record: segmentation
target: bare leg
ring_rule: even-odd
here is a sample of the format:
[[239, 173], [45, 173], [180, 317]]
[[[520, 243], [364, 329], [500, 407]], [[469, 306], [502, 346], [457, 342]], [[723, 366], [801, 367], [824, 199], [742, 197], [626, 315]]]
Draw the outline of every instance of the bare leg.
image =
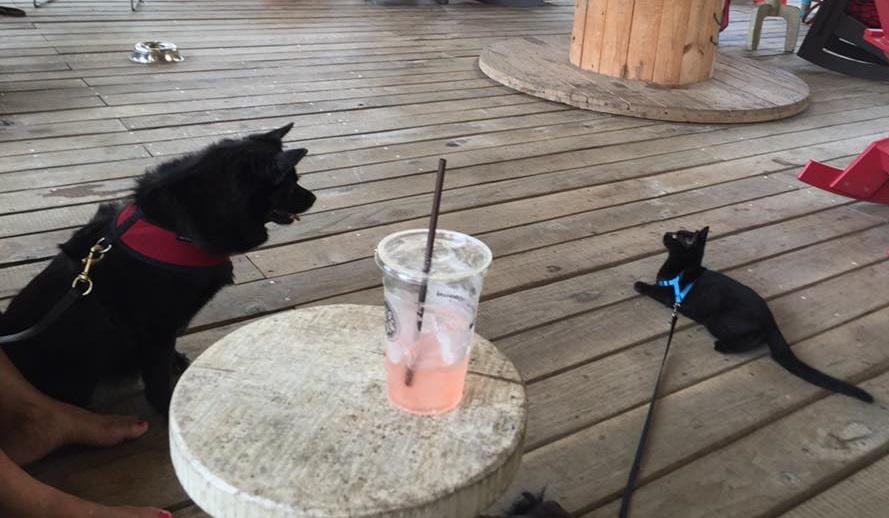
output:
[[158, 508], [107, 507], [75, 497], [37, 481], [19, 467], [39, 459], [60, 446], [73, 443], [97, 446], [109, 446], [141, 436], [147, 431], [147, 423], [134, 417], [103, 416], [48, 398], [27, 382], [15, 368], [4, 353], [0, 350], [0, 515], [21, 518], [79, 518], [86, 517], [119, 518], [170, 518], [171, 514]]
[[82, 518], [86, 517], [107, 518], [170, 518], [171, 514], [160, 509], [152, 508], [120, 507], [107, 507], [69, 495], [33, 479], [0, 450], [0, 515], [19, 518]]
[[49, 398], [37, 390], [20, 375], [4, 353], [0, 350], [0, 449], [15, 463], [23, 465], [36, 461], [59, 447], [69, 444], [78, 444], [103, 447], [112, 446], [143, 435], [148, 429], [148, 422], [132, 417], [99, 415]]

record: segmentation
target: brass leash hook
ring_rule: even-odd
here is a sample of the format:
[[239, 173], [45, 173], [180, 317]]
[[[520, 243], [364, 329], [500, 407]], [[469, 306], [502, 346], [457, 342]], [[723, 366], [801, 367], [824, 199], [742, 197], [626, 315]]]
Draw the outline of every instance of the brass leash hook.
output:
[[102, 237], [90, 249], [86, 258], [82, 259], [83, 269], [75, 278], [72, 283], [72, 288], [76, 287], [80, 284], [86, 287], [82, 294], [84, 296], [90, 294], [93, 288], [93, 282], [90, 276], [90, 272], [93, 266], [102, 260], [107, 252], [112, 248], [111, 244], [104, 244], [106, 238]]

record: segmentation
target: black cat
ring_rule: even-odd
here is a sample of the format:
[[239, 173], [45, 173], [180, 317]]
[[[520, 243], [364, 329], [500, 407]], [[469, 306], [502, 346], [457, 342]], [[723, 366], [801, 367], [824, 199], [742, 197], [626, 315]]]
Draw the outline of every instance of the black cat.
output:
[[678, 292], [690, 290], [679, 308], [679, 313], [705, 326], [716, 339], [715, 350], [724, 353], [735, 353], [749, 350], [764, 343], [768, 345], [773, 359], [791, 373], [817, 386], [870, 403], [874, 399], [869, 393], [853, 385], [832, 377], [805, 364], [795, 356], [779, 329], [775, 320], [764, 299], [750, 288], [723, 274], [703, 268], [702, 263], [708, 231], [707, 226], [698, 232], [682, 231], [664, 234], [663, 242], [669, 253], [667, 258], [657, 274], [658, 286], [636, 281], [635, 290], [660, 302], [669, 307], [673, 306], [676, 292], [670, 282], [678, 283]]
[[33, 326], [65, 295], [90, 248], [102, 239], [102, 246], [112, 245], [103, 260], [93, 269], [94, 291], [79, 300], [46, 330], [32, 339], [4, 345], [3, 349], [22, 374], [41, 391], [57, 399], [82, 406], [88, 403], [97, 383], [141, 373], [149, 403], [165, 415], [172, 392], [173, 368], [184, 369], [188, 362], [174, 350], [176, 338], [194, 316], [222, 287], [232, 282], [231, 255], [249, 250], [267, 241], [266, 222], [288, 224], [313, 205], [316, 196], [299, 185], [295, 166], [307, 153], [306, 149], [282, 150], [282, 139], [292, 124], [270, 132], [236, 140], [226, 139], [197, 153], [162, 164], [140, 179], [133, 198], [120, 204], [103, 204], [89, 223], [75, 233], [49, 265], [13, 299], [6, 313], [0, 316], [0, 335], [11, 334]]

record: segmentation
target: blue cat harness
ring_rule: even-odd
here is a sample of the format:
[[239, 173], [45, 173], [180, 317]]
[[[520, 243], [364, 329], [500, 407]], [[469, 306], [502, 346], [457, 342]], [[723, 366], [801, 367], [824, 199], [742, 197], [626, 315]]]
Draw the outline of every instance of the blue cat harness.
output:
[[661, 287], [672, 287], [674, 292], [674, 307], [679, 307], [692, 289], [694, 285], [694, 280], [682, 289], [681, 282], [684, 272], [682, 272], [674, 278], [667, 280], [661, 280], [657, 281], [657, 285]]

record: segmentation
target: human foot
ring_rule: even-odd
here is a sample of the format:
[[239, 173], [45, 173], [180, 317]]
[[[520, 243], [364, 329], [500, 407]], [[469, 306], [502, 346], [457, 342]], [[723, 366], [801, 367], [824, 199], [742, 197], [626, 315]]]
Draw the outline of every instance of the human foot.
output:
[[82, 518], [86, 517], [105, 518], [171, 518], [171, 513], [158, 508], [142, 507], [107, 507], [62, 492], [32, 478], [0, 451], [0, 516], [10, 516], [18, 518]]
[[148, 423], [133, 417], [104, 416], [49, 398], [33, 387], [15, 368], [6, 356], [0, 350], [0, 448], [19, 465], [32, 463], [58, 448], [70, 444], [78, 444], [102, 447], [112, 446], [127, 440], [139, 437], [147, 431]]
[[71, 444], [75, 444], [99, 447], [110, 447], [143, 435], [148, 430], [148, 422], [134, 417], [98, 414], [70, 405], [45, 398], [20, 403], [14, 410], [6, 412], [5, 418], [0, 426], [0, 448], [14, 461], [20, 465], [25, 465], [40, 459], [60, 447]]

